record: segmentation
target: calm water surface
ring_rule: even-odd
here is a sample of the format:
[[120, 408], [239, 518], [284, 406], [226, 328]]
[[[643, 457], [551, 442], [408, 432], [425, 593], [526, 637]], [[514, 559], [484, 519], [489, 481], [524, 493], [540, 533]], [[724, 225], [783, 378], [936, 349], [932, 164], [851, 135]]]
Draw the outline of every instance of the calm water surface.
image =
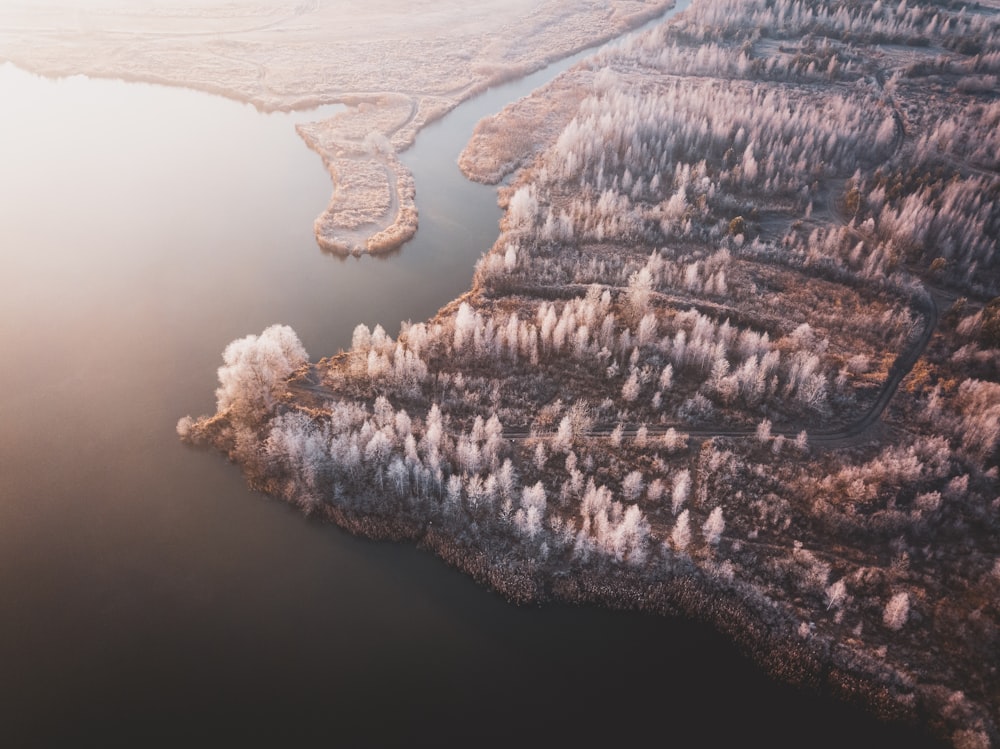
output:
[[285, 506], [248, 491], [238, 470], [216, 455], [183, 447], [173, 429], [179, 416], [213, 412], [215, 375], [225, 343], [279, 321], [294, 326], [314, 360], [347, 345], [356, 323], [381, 324], [394, 335], [402, 319], [424, 319], [468, 286], [475, 261], [494, 240], [499, 216], [493, 189], [461, 181], [454, 159], [476, 120], [544, 81], [542, 76], [493, 91], [425, 131], [405, 158], [416, 173], [421, 232], [391, 258], [339, 260], [318, 251], [311, 224], [329, 198], [330, 178], [291, 126], [317, 114], [264, 115], [245, 105], [186, 90], [74, 78], [52, 81], [5, 66], [0, 69], [0, 743], [6, 746], [459, 746], [626, 743], [641, 737], [678, 745], [722, 746], [757, 738], [776, 746], [827, 745], [902, 738], [840, 707], [801, 697], [764, 679], [717, 636], [695, 625], [636, 615], [567, 607], [515, 608], [430, 556], [407, 546], [368, 542], [308, 521]]

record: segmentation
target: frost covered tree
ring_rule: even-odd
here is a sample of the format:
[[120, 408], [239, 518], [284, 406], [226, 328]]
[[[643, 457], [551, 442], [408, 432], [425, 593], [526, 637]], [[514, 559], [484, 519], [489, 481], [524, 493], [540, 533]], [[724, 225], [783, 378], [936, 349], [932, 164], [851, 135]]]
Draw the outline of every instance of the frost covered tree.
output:
[[894, 594], [886, 605], [883, 614], [883, 623], [890, 629], [897, 631], [901, 629], [905, 624], [909, 615], [909, 595], [905, 592]]
[[632, 471], [626, 475], [622, 483], [622, 492], [626, 500], [630, 502], [635, 502], [641, 494], [645, 484], [643, 474], [639, 471]]
[[652, 275], [648, 267], [644, 267], [631, 275], [628, 281], [628, 302], [637, 318], [643, 316], [647, 310], [653, 289], [653, 280]]
[[572, 448], [573, 440], [573, 425], [571, 416], [567, 414], [561, 420], [555, 437], [552, 442], [553, 450], [559, 452], [564, 452], [568, 453]]
[[672, 531], [671, 538], [675, 549], [682, 551], [686, 550], [690, 542], [691, 534], [689, 516], [688, 510], [684, 510], [679, 515]]
[[673, 367], [668, 362], [664, 367], [661, 373], [658, 383], [660, 390], [665, 391], [669, 390], [672, 386], [673, 382]]
[[637, 428], [634, 440], [635, 446], [641, 448], [645, 448], [648, 441], [648, 427], [644, 424]]
[[641, 564], [646, 558], [646, 546], [650, 530], [649, 523], [637, 505], [630, 505], [625, 511], [621, 522], [614, 528], [612, 541], [612, 545], [616, 559], [621, 561], [626, 559], [634, 564]]
[[756, 438], [759, 443], [764, 444], [768, 443], [771, 440], [772, 434], [771, 428], [772, 424], [770, 420], [765, 417], [758, 425], [756, 429]]
[[308, 361], [308, 356], [301, 342], [291, 327], [277, 324], [267, 328], [259, 335], [250, 335], [233, 341], [227, 345], [223, 353], [223, 366], [218, 369], [219, 386], [216, 391], [218, 412], [228, 411], [240, 422], [254, 422], [271, 412], [276, 404], [279, 388], [290, 374]]
[[638, 372], [633, 368], [629, 377], [623, 385], [621, 390], [622, 398], [629, 403], [634, 402], [639, 396], [641, 386], [639, 380]]
[[533, 461], [536, 469], [540, 471], [544, 470], [547, 459], [547, 451], [545, 447], [545, 442], [539, 441], [536, 446], [534, 453]]
[[691, 486], [691, 477], [689, 469], [684, 469], [675, 475], [672, 486], [672, 514], [677, 515], [688, 498]]
[[827, 605], [827, 609], [836, 608], [840, 607], [846, 599], [846, 584], [842, 578], [826, 588], [825, 595]]
[[461, 502], [463, 482], [459, 475], [453, 474], [448, 478], [446, 486], [445, 503], [445, 507], [452, 513], [457, 513], [461, 506]]
[[709, 515], [702, 527], [703, 535], [707, 544], [714, 545], [718, 544], [725, 527], [722, 508], [716, 506]]
[[517, 511], [514, 520], [515, 524], [522, 534], [530, 539], [534, 539], [542, 529], [546, 508], [546, 494], [543, 483], [540, 481], [531, 487], [526, 487], [522, 489], [521, 506]]
[[511, 198], [508, 205], [507, 216], [514, 226], [532, 225], [538, 210], [538, 201], [535, 194], [534, 186], [530, 185], [519, 188]]

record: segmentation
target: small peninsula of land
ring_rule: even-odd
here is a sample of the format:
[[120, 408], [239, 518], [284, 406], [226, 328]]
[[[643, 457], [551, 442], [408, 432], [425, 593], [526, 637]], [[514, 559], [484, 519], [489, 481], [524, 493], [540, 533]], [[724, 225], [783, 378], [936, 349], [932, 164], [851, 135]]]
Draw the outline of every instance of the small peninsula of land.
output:
[[233, 3], [217, 0], [147, 6], [121, 0], [103, 0], [98, 8], [51, 0], [0, 5], [0, 60], [46, 76], [84, 75], [183, 86], [250, 103], [262, 111], [304, 110], [339, 102], [349, 108], [329, 119], [297, 127], [301, 137], [322, 158], [334, 184], [329, 206], [315, 221], [315, 234], [321, 248], [339, 254], [379, 253], [397, 248], [416, 233], [417, 223], [413, 177], [398, 158], [423, 126], [487, 87], [526, 74], [552, 61], [619, 35], [659, 15], [674, 4], [671, 0], [543, 0], [489, 0], [471, 5], [451, 0], [416, 0], [401, 6], [387, 0], [321, 0]]
[[428, 321], [404, 322], [397, 335], [358, 325], [350, 349], [311, 362], [292, 330], [279, 324], [230, 344], [225, 351], [215, 414], [177, 424], [183, 440], [219, 449], [241, 465], [252, 485], [362, 535], [416, 541], [515, 602], [574, 601], [696, 617], [719, 628], [780, 679], [869, 709], [961, 749], [995, 746], [1000, 736], [1000, 275], [1000, 16], [996, 3], [703, 0], [669, 21], [584, 61], [526, 99], [481, 122], [460, 163], [471, 179], [497, 184], [504, 211], [500, 237], [479, 262], [472, 288]]

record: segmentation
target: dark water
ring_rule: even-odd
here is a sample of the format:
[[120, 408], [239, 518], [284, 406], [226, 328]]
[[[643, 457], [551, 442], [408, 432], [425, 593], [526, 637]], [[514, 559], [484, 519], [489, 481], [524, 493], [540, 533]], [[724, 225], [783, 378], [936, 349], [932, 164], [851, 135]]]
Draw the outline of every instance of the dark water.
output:
[[429, 555], [406, 546], [368, 542], [308, 521], [285, 506], [248, 491], [238, 471], [218, 456], [183, 447], [173, 430], [178, 416], [212, 412], [216, 368], [226, 342], [279, 321], [294, 326], [314, 359], [347, 345], [353, 325], [381, 323], [394, 335], [401, 319], [424, 319], [468, 286], [474, 262], [495, 238], [498, 215], [492, 189], [460, 182], [453, 161], [475, 120], [540, 83], [540, 78], [494, 92], [424, 132], [405, 160], [415, 169], [422, 226], [417, 239], [391, 258], [338, 260], [319, 252], [311, 223], [329, 197], [329, 177], [294, 133], [290, 115], [261, 115], [250, 107], [184, 90], [85, 79], [45, 80], [4, 66], [0, 76], [0, 746], [362, 746], [622, 745], [638, 740], [685, 746], [724, 746], [761, 741], [771, 746], [918, 743], [842, 707], [804, 697], [768, 681], [712, 632], [688, 623], [591, 609], [512, 607]]

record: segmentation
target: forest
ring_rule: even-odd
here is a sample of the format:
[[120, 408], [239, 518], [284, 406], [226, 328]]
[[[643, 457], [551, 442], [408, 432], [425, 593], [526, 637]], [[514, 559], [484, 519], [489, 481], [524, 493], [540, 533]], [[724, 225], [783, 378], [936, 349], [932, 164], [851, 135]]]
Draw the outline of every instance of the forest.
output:
[[252, 486], [362, 535], [418, 542], [516, 603], [564, 600], [690, 616], [718, 627], [777, 678], [862, 705], [884, 719], [919, 726], [948, 745], [969, 749], [1000, 743], [1000, 399], [1000, 13], [995, 3], [778, 0], [698, 0], [672, 20], [594, 55], [526, 98], [480, 123], [460, 162], [468, 177], [496, 185], [504, 214], [496, 243], [479, 260], [471, 289], [426, 321], [403, 321], [397, 334], [358, 323], [349, 349], [312, 361], [291, 329], [280, 324], [228, 344], [219, 373], [216, 414], [178, 422], [183, 440], [219, 449], [242, 466]]

